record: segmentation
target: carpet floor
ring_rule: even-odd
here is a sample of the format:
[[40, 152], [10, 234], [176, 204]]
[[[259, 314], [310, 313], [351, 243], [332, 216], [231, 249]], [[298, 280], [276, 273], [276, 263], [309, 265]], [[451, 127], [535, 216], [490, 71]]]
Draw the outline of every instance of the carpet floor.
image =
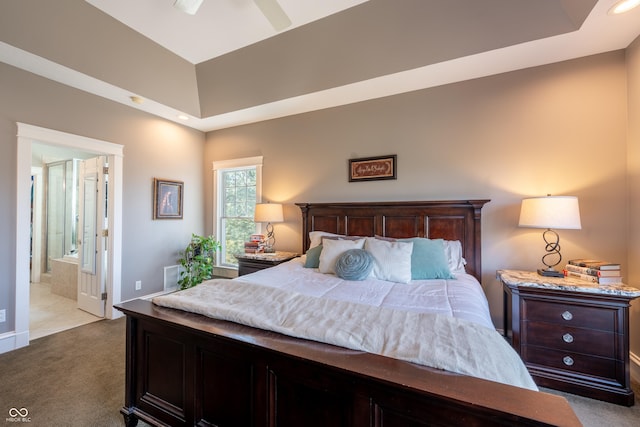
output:
[[[29, 426], [66, 427], [99, 427], [124, 426], [123, 419], [119, 412], [124, 402], [125, 364], [125, 318], [115, 320], [103, 320], [35, 340], [27, 347], [0, 355], [0, 423], [6, 418], [6, 425], [24, 425], [21, 420], [9, 420], [20, 417], [27, 411], [26, 417]], [[585, 427], [613, 426], [618, 427], [640, 427], [640, 387], [635, 383], [636, 405], [629, 408], [546, 389], [544, 391], [565, 396]], [[140, 422], [141, 427], [147, 425]]]
[[631, 407], [620, 406], [597, 400], [549, 389], [540, 389], [545, 392], [562, 396], [566, 398], [582, 423], [586, 427], [640, 427], [640, 384], [633, 382], [632, 387], [635, 393], [635, 405]]
[[[125, 355], [125, 318], [112, 321], [103, 320], [34, 340], [26, 347], [0, 355], [0, 420], [10, 417], [9, 411], [13, 408], [28, 411], [29, 426], [89, 426], [104, 427], [125, 425], [119, 411], [124, 402]], [[7, 422], [6, 425], [25, 425], [18, 422]]]

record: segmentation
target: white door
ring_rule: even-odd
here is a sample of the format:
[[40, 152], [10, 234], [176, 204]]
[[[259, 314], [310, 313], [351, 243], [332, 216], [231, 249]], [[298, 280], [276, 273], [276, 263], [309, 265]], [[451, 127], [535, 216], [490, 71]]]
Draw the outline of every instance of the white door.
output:
[[107, 232], [107, 182], [106, 157], [101, 156], [81, 162], [79, 170], [79, 217], [78, 224], [79, 240], [78, 289], [77, 301], [79, 308], [99, 317], [105, 317], [106, 292], [106, 276]]

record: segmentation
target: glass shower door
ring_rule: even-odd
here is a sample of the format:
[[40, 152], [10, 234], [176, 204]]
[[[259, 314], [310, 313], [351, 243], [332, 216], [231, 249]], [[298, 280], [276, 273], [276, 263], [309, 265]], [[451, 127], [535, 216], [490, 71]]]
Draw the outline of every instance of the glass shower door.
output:
[[49, 164], [47, 168], [46, 215], [46, 228], [47, 232], [46, 247], [46, 271], [51, 272], [51, 260], [54, 259], [62, 258], [64, 254], [65, 237], [65, 206], [66, 202], [65, 191], [65, 163], [63, 162]]

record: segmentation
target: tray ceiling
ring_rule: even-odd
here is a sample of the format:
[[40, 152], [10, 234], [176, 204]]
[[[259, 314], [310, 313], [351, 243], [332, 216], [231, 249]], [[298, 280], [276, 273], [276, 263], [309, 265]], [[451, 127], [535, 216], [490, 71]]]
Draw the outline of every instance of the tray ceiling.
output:
[[[251, 0], [205, 0], [195, 16], [175, 10], [172, 0], [88, 0], [84, 2], [3, 2], [0, 6], [0, 61], [60, 82], [203, 131], [208, 131], [381, 97], [595, 54], [627, 47], [640, 33], [640, 8], [618, 17], [606, 14], [614, 0], [449, 0], [445, 2], [434, 0], [278, 0], [294, 24], [277, 33]], [[131, 103], [131, 95], [145, 99], [142, 104]], [[190, 119], [184, 123], [176, 116], [186, 113]], [[36, 34], [30, 28], [41, 28]]]

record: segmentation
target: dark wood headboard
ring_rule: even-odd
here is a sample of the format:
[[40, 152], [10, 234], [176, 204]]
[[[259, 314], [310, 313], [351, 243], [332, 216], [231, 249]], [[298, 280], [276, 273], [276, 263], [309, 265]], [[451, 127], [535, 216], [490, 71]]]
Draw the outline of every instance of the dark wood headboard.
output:
[[481, 282], [481, 208], [490, 200], [454, 200], [450, 201], [386, 202], [322, 203], [295, 203], [302, 210], [302, 225], [303, 251], [309, 248], [309, 231], [321, 231], [354, 236], [380, 236], [397, 238], [420, 237], [462, 241], [463, 255], [467, 262], [466, 270]]

